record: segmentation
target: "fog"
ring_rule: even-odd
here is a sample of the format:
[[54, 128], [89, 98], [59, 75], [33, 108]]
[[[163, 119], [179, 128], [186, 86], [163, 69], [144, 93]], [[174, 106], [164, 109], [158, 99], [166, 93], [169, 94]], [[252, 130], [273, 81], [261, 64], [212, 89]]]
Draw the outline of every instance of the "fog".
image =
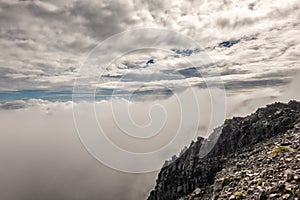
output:
[[[51, 199], [87, 199], [108, 200], [112, 199], [133, 200], [145, 199], [155, 184], [157, 172], [141, 174], [133, 174], [120, 172], [105, 166], [91, 156], [82, 145], [75, 127], [72, 109], [72, 102], [48, 102], [40, 100], [32, 100], [25, 102], [11, 102], [17, 104], [24, 104], [23, 106], [10, 109], [2, 103], [0, 113], [0, 126], [1, 130], [0, 139], [0, 199], [14, 200]], [[226, 113], [228, 118], [236, 115], [241, 116], [254, 112], [257, 108], [276, 101], [282, 101], [286, 102], [291, 99], [300, 99], [298, 87], [300, 80], [299, 75], [287, 87], [258, 89], [253, 91], [237, 92], [227, 91]], [[162, 131], [162, 138], [147, 145], [143, 144], [139, 145], [137, 141], [132, 142], [118, 136], [113, 117], [109, 111], [109, 101], [105, 101], [96, 103], [96, 109], [99, 121], [103, 121], [105, 131], [109, 138], [121, 147], [129, 151], [142, 152], [156, 149], [170, 140], [173, 130], [177, 129], [177, 122], [179, 113], [176, 107], [175, 96], [167, 99], [162, 99], [155, 102], [170, 108], [165, 108], [168, 112], [168, 123]], [[209, 99], [201, 89], [197, 89], [196, 92], [201, 102], [200, 109], [202, 113], [198, 134], [205, 134], [210, 120], [209, 109]], [[149, 124], [148, 108], [154, 104], [150, 101], [132, 103], [132, 119], [139, 124]], [[156, 118], [155, 113], [150, 117]]]

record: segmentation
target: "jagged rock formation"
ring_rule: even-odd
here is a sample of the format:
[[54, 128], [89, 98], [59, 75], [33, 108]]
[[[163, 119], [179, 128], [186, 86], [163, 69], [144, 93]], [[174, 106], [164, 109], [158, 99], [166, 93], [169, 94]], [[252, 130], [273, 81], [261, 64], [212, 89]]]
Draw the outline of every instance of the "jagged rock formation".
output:
[[210, 152], [203, 157], [199, 149], [212, 141], [201, 138], [191, 144], [184, 154], [179, 157], [176, 161], [167, 166], [163, 167], [158, 176], [156, 187], [150, 194], [147, 200], [208, 199], [267, 199], [271, 198], [284, 199], [300, 198], [299, 178], [300, 172], [300, 155], [299, 151], [300, 137], [300, 103], [295, 101], [291, 101], [287, 104], [279, 103], [275, 103], [259, 109], [254, 113], [246, 117], [236, 117], [226, 120], [223, 125], [215, 130], [211, 135], [220, 134], [215, 146]]

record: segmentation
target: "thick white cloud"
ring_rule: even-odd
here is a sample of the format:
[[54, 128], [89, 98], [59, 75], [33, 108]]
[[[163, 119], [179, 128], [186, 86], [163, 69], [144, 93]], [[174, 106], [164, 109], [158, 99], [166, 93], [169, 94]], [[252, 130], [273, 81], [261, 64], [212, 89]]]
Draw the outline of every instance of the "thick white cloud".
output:
[[[139, 174], [141, 175], [121, 173], [106, 167], [92, 158], [82, 145], [76, 131], [72, 113], [72, 102], [50, 102], [39, 100], [8, 102], [0, 105], [0, 127], [1, 131], [0, 138], [0, 159], [1, 163], [0, 172], [1, 176], [0, 185], [0, 198], [13, 200], [22, 199], [75, 199], [113, 199], [136, 200], [145, 199], [155, 183], [157, 173]], [[255, 111], [259, 107], [275, 101], [288, 101], [292, 99], [300, 100], [298, 88], [299, 84], [299, 75], [289, 86], [282, 91], [272, 88], [244, 93], [232, 94], [228, 96], [226, 107], [228, 117], [245, 115]], [[137, 152], [147, 152], [166, 144], [172, 137], [177, 126], [167, 126], [160, 132], [158, 141], [140, 141], [120, 135], [120, 131], [117, 127], [115, 120], [111, 114], [109, 100], [95, 103], [97, 116], [108, 137], [117, 145], [126, 150]], [[141, 102], [131, 105], [132, 120], [139, 125], [146, 125], [149, 121], [149, 109], [153, 102]], [[209, 99], [206, 92], [198, 90], [201, 115], [199, 134], [203, 134], [209, 123], [210, 117]], [[160, 100], [154, 103], [164, 105], [168, 111], [168, 120], [174, 125], [179, 115], [174, 97], [168, 99]], [[87, 101], [79, 104], [89, 104]]]
[[0, 158], [2, 164], [0, 168], [1, 180], [0, 198], [13, 200], [22, 199], [26, 200], [33, 199], [71, 199], [69, 200], [94, 199], [144, 199], [155, 182], [155, 174], [149, 174], [137, 175], [121, 173], [110, 169], [101, 164], [91, 157], [86, 151], [79, 140], [76, 132], [72, 116], [72, 104], [68, 103], [49, 103], [36, 101], [29, 107], [19, 110], [0, 110], [1, 125]]

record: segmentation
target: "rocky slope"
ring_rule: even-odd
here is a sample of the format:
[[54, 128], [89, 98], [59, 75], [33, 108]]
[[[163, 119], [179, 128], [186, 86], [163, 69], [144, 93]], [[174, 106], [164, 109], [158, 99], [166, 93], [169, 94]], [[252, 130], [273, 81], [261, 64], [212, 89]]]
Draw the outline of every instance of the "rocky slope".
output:
[[246, 117], [236, 117], [226, 120], [223, 125], [215, 130], [211, 135], [220, 134], [215, 146], [208, 154], [203, 157], [200, 151], [201, 146], [209, 144], [210, 140], [205, 140], [201, 138], [191, 144], [187, 151], [183, 154], [174, 162], [167, 166], [163, 167], [158, 176], [156, 187], [150, 194], [147, 200], [206, 199], [295, 199], [300, 198], [300, 151], [300, 103], [295, 101], [291, 101], [287, 104], [279, 103], [275, 103], [259, 109], [254, 113]]

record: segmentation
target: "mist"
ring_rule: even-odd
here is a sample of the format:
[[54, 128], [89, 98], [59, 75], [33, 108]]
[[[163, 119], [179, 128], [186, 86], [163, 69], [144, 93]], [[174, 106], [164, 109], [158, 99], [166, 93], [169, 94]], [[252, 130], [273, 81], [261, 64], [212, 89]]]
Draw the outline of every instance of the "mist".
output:
[[[155, 184], [158, 171], [142, 174], [134, 174], [119, 172], [104, 165], [87, 152], [80, 140], [75, 127], [72, 110], [73, 102], [50, 102], [39, 100], [31, 100], [17, 103], [25, 105], [10, 110], [2, 104], [0, 112], [0, 126], [1, 130], [0, 139], [0, 172], [1, 176], [0, 185], [0, 199], [18, 200], [45, 199], [71, 199], [108, 200], [112, 199], [133, 200], [145, 199]], [[154, 140], [147, 145], [132, 141], [120, 136], [113, 117], [109, 109], [110, 101], [96, 102], [96, 108], [99, 121], [103, 122], [105, 131], [109, 138], [121, 147], [129, 151], [140, 152], [156, 149], [170, 140], [173, 131], [177, 129], [177, 122], [180, 112], [176, 109], [177, 105], [175, 97], [165, 99], [155, 100], [155, 104], [159, 104], [166, 107], [168, 119], [159, 139]], [[226, 117], [243, 116], [255, 111], [259, 107], [277, 101], [287, 102], [291, 99], [300, 99], [298, 87], [300, 82], [299, 74], [287, 87], [275, 88], [266, 88], [240, 93], [227, 92]], [[200, 89], [195, 90], [200, 100], [201, 120], [198, 135], [204, 136], [209, 129], [207, 125], [210, 121], [209, 98], [206, 92]], [[149, 123], [148, 109], [154, 105], [151, 101], [133, 103], [131, 113], [133, 121], [141, 125]], [[159, 117], [152, 113], [151, 118]], [[172, 154], [178, 154], [175, 150]], [[213, 124], [214, 127], [220, 124]]]

